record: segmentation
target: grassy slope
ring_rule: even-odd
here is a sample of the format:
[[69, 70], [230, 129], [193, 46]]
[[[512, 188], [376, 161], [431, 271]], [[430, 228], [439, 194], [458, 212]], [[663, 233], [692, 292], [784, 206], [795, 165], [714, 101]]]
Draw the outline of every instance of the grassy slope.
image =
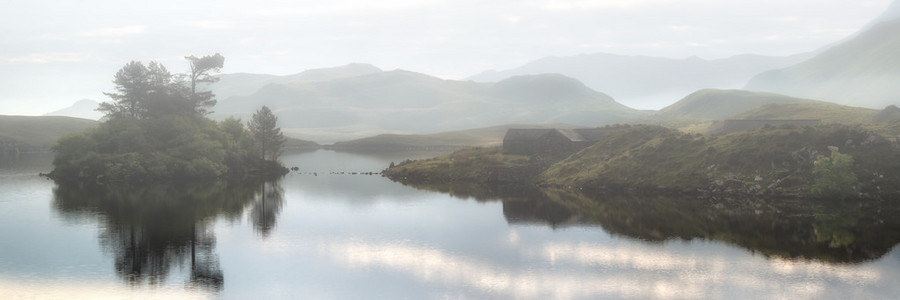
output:
[[455, 147], [464, 147], [477, 146], [481, 147], [490, 146], [497, 146], [501, 144], [504, 136], [509, 128], [575, 128], [575, 126], [564, 124], [530, 125], [511, 124], [507, 125], [439, 133], [423, 135], [408, 135], [386, 134], [355, 140], [335, 143], [333, 147], [340, 148], [415, 148], [444, 146]]
[[709, 188], [713, 185], [733, 180], [736, 190], [753, 193], [773, 193], [792, 194], [803, 193], [812, 180], [811, 172], [816, 155], [829, 153], [828, 146], [839, 146], [842, 152], [852, 155], [856, 160], [854, 171], [858, 177], [864, 192], [894, 195], [900, 193], [900, 155], [896, 148], [896, 143], [871, 132], [844, 126], [824, 126], [813, 128], [771, 127], [755, 131], [741, 132], [711, 138], [681, 133], [675, 130], [654, 126], [633, 126], [552, 166], [536, 179], [541, 184], [580, 187], [594, 189], [628, 189], [632, 190], [653, 189], [676, 191], [686, 191]]
[[28, 116], [0, 116], [0, 141], [11, 142], [20, 145], [20, 150], [47, 150], [55, 143], [57, 139], [67, 134], [82, 131], [90, 127], [96, 126], [99, 122], [92, 120], [82, 119], [69, 117], [51, 116], [42, 116], [38, 117]]
[[704, 89], [687, 96], [683, 99], [661, 110], [653, 116], [654, 119], [663, 120], [695, 119], [704, 120], [723, 119], [746, 110], [773, 103], [807, 103], [816, 101], [768, 93], [733, 90]]
[[552, 166], [538, 177], [538, 181], [544, 184], [563, 186], [580, 186], [591, 185], [596, 187], [615, 188], [630, 186], [650, 186], [662, 189], [679, 189], [683, 187], [694, 187], [702, 185], [704, 181], [702, 174], [697, 174], [702, 168], [702, 156], [707, 147], [702, 137], [682, 133], [676, 130], [657, 126], [638, 125], [625, 127], [606, 139]]
[[[794, 103], [825, 103], [813, 100], [796, 98], [776, 94], [738, 90], [703, 89], [693, 93], [673, 104], [658, 111], [651, 115], [633, 120], [631, 124], [657, 124], [680, 129], [685, 132], [698, 133], [711, 133], [721, 126], [720, 120], [734, 118], [733, 116], [748, 110], [753, 110], [763, 106]], [[794, 119], [794, 116], [784, 116], [783, 119]]]
[[900, 133], [900, 115], [897, 111], [889, 109], [883, 110], [878, 110], [858, 107], [846, 106], [830, 103], [819, 102], [812, 103], [770, 104], [743, 112], [732, 117], [732, 119], [817, 119], [822, 120], [823, 124], [834, 124], [857, 125], [877, 133], [890, 140], [895, 140]]
[[729, 117], [731, 119], [818, 119], [826, 123], [855, 124], [865, 124], [872, 123], [874, 116], [880, 111], [872, 109], [857, 107], [846, 106], [837, 104], [822, 102], [814, 102], [810, 103], [799, 103], [769, 104], [747, 110]]
[[[842, 124], [849, 125], [860, 124], [868, 126], [871, 130], [883, 131], [874, 127], [881, 127], [885, 124], [875, 126], [874, 122], [875, 116], [879, 114], [879, 110], [858, 107], [846, 106], [832, 103], [816, 101], [808, 102], [780, 103], [763, 104], [719, 119], [766, 120], [787, 120], [816, 119], [821, 120], [823, 124]], [[703, 121], [696, 118], [692, 119], [682, 119], [680, 123], [669, 123], [685, 132], [700, 133], [717, 133], [721, 128], [722, 124], [719, 120], [713, 121]]]
[[393, 179], [413, 183], [438, 183], [461, 182], [486, 182], [493, 169], [499, 167], [524, 165], [529, 163], [530, 158], [526, 156], [512, 155], [503, 155], [500, 147], [490, 147], [488, 148], [469, 148], [457, 151], [453, 153], [426, 160], [407, 161], [384, 171], [384, 175]]

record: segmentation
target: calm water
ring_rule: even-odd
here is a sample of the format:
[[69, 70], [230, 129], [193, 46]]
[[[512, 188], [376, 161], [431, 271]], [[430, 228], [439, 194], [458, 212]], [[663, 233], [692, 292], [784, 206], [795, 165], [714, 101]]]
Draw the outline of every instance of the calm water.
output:
[[310, 299], [473, 299], [496, 298], [546, 299], [647, 298], [781, 298], [796, 299], [897, 298], [900, 294], [900, 252], [892, 250], [900, 235], [894, 223], [897, 215], [872, 215], [857, 206], [826, 208], [811, 216], [782, 211], [783, 219], [761, 207], [749, 215], [688, 202], [671, 201], [672, 206], [653, 206], [653, 199], [592, 199], [557, 191], [481, 191], [458, 187], [408, 187], [377, 176], [353, 175], [349, 172], [375, 172], [409, 157], [404, 154], [373, 156], [322, 151], [285, 155], [285, 164], [302, 168], [278, 182], [196, 183], [173, 186], [61, 186], [35, 175], [50, 170], [50, 155], [37, 155], [1, 161], [0, 176], [0, 298], [86, 298], [161, 297], [249, 299], [297, 298]]

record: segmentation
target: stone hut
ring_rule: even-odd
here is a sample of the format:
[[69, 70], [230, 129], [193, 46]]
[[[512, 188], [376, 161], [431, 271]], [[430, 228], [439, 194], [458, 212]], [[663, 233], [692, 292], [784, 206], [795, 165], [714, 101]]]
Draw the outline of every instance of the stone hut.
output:
[[503, 150], [504, 154], [555, 156], [560, 155], [567, 155], [576, 152], [601, 140], [609, 133], [609, 129], [599, 128], [593, 129], [509, 129], [506, 134], [503, 140]]
[[793, 125], [802, 127], [805, 126], [816, 126], [821, 124], [821, 120], [725, 120], [723, 125], [722, 132], [725, 133], [758, 129], [768, 125]]

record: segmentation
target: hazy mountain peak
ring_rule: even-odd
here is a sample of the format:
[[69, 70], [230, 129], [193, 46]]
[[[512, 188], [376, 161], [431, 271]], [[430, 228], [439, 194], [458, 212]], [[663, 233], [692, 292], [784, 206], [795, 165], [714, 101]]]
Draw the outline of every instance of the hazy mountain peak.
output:
[[357, 63], [352, 63], [346, 65], [328, 68], [310, 69], [294, 75], [286, 76], [278, 81], [285, 82], [306, 81], [310, 81], [314, 82], [323, 81], [367, 75], [375, 73], [384, 72], [379, 68], [371, 64]]
[[624, 121], [643, 113], [621, 105], [605, 94], [592, 90], [578, 80], [558, 74], [546, 74], [517, 76], [494, 84], [447, 80], [425, 74], [400, 69], [326, 81], [283, 83], [273, 83], [261, 87], [254, 93], [221, 101], [216, 108], [215, 117], [222, 118], [230, 115], [246, 119], [263, 104], [277, 113], [281, 127], [290, 135], [319, 141], [330, 141], [374, 135], [376, 133], [424, 133], [516, 123], [566, 123], [584, 126], [597, 126]]
[[623, 104], [633, 107], [649, 109], [656, 109], [669, 104], [696, 90], [704, 88], [739, 88], [755, 75], [763, 71], [786, 67], [808, 58], [808, 56], [770, 57], [755, 55], [740, 55], [724, 59], [708, 60], [696, 56], [682, 59], [641, 56], [633, 56], [603, 53], [595, 53], [564, 57], [544, 57], [517, 68], [500, 71], [486, 71], [467, 79], [478, 82], [497, 82], [516, 75], [551, 73], [557, 73], [577, 79], [593, 90], [608, 94]]
[[496, 90], [502, 90], [510, 92], [516, 91], [517, 94], [530, 95], [537, 97], [553, 97], [562, 94], [579, 93], [589, 89], [581, 82], [576, 79], [556, 73], [545, 73], [534, 75], [521, 75], [511, 77], [496, 83], [493, 88]]
[[72, 104], [71, 106], [45, 114], [45, 116], [66, 116], [87, 119], [98, 120], [104, 115], [96, 110], [99, 105], [97, 101], [86, 99], [81, 99]]

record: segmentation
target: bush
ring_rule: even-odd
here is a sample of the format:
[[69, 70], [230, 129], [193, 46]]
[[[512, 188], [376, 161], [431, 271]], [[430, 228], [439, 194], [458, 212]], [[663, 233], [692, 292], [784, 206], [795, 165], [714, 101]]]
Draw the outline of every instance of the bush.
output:
[[827, 157], [821, 154], [817, 157], [813, 171], [814, 182], [811, 188], [811, 193], [815, 196], [821, 198], [834, 198], [843, 199], [858, 196], [858, 180], [856, 176], [852, 171], [854, 160], [851, 155], [841, 153], [836, 150], [832, 150], [831, 156]]

